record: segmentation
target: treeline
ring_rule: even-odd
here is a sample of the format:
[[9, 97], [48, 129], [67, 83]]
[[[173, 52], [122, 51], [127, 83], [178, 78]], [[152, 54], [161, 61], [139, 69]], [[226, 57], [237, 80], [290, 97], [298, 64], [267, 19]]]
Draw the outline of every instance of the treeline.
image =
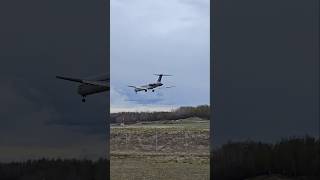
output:
[[295, 138], [285, 139], [275, 144], [270, 144], [258, 142], [241, 142], [237, 143], [233, 142], [229, 142], [218, 149], [213, 151], [211, 160], [213, 166], [211, 166], [214, 179], [225, 180], [240, 180], [261, 175], [279, 174], [288, 177], [303, 177], [307, 179], [319, 179], [320, 175], [320, 151], [319, 138], [317, 141], [315, 138], [306, 136], [302, 138]]
[[193, 117], [198, 117], [204, 119], [210, 119], [210, 106], [208, 105], [199, 105], [201, 106], [193, 107], [181, 107], [172, 111], [168, 112], [129, 112], [111, 113], [110, 119], [111, 117], [111, 123], [129, 123], [127, 124], [145, 121], [149, 121], [170, 120], [175, 120], [188, 118]]
[[70, 179], [79, 180], [106, 180], [108, 176], [109, 166], [109, 162], [105, 159], [101, 159], [97, 161], [85, 160], [77, 160], [73, 159], [69, 160], [65, 160], [57, 159], [53, 160], [45, 159], [39, 160], [31, 160], [23, 162], [0, 163], [0, 179], [3, 180], [72, 180]]

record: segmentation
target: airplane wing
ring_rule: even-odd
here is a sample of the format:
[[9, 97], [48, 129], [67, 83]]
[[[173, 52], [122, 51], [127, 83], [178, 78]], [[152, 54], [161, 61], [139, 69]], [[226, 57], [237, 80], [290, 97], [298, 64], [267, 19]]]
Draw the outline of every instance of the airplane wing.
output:
[[60, 76], [56, 76], [56, 78], [64, 80], [66, 80], [74, 82], [83, 83], [83, 80], [75, 78], [72, 78]]
[[83, 83], [86, 84], [92, 85], [105, 87], [109, 87], [110, 86], [106, 83], [98, 81], [93, 81], [83, 80]]
[[81, 80], [83, 79], [72, 78], [60, 76], [56, 76], [56, 78], [69, 81], [81, 83], [86, 84], [98, 86], [108, 87], [110, 86], [106, 83], [99, 81]]
[[159, 90], [164, 89], [177, 87], [175, 86], [168, 86], [164, 87], [156, 88]]
[[141, 90], [146, 90], [144, 89], [139, 87], [133, 86], [127, 86], [129, 87], [136, 88], [134, 89]]
[[130, 87], [135, 88], [135, 89], [140, 91], [141, 90], [148, 90], [145, 88], [143, 88], [129, 85], [128, 87]]

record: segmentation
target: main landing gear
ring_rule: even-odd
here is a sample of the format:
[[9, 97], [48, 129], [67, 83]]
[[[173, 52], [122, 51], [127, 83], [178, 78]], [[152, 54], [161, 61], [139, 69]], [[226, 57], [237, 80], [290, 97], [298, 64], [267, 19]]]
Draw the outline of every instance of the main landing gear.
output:
[[83, 95], [82, 100], [83, 103], [86, 102], [85, 95], [84, 97]]
[[152, 92], [155, 92], [155, 90], [152, 90]]

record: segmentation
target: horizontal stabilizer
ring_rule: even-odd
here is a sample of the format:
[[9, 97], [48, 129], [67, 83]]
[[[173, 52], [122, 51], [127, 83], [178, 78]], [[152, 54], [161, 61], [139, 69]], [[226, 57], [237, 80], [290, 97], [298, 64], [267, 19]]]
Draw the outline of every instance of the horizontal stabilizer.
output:
[[155, 74], [153, 75], [160, 76], [172, 76], [174, 75], [162, 74]]

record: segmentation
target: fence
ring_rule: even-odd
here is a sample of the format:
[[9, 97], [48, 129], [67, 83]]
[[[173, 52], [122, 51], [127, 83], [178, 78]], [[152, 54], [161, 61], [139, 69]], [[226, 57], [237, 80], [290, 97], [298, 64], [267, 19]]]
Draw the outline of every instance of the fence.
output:
[[209, 154], [209, 130], [198, 129], [172, 128], [111, 128], [110, 145], [110, 150], [113, 152], [144, 152], [167, 153], [200, 153]]

